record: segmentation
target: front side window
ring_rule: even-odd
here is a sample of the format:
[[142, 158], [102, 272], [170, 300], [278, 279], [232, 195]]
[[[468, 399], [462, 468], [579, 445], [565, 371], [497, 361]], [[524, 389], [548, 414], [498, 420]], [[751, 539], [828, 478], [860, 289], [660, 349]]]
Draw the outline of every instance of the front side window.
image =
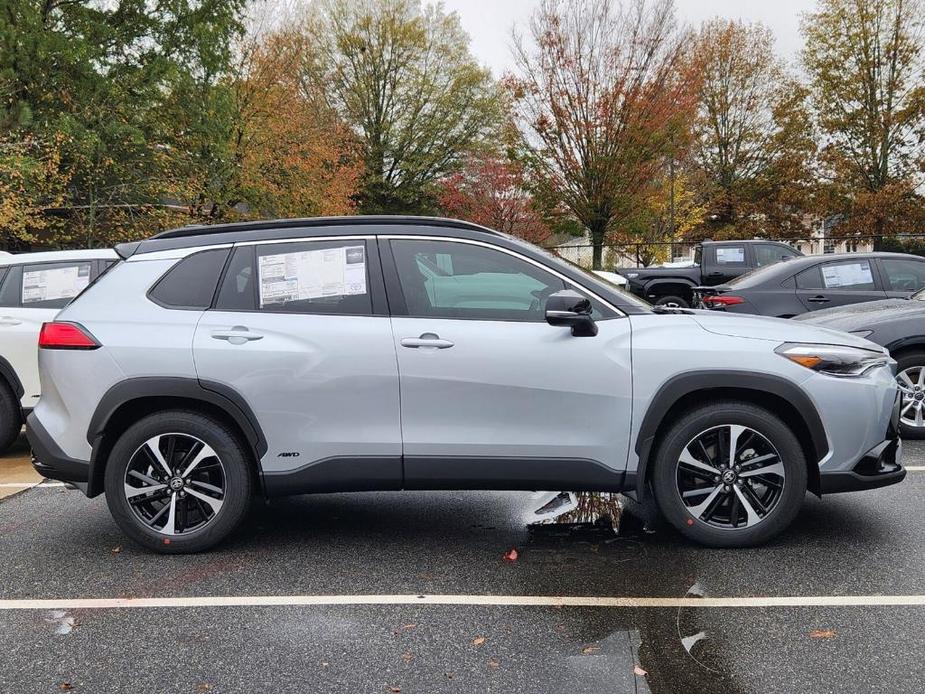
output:
[[882, 259], [881, 264], [884, 271], [886, 288], [888, 291], [915, 292], [925, 287], [925, 262], [915, 260], [899, 259]]
[[[531, 263], [507, 253], [479, 245], [445, 241], [401, 239], [391, 243], [403, 295], [409, 316], [537, 322], [544, 321], [546, 298], [553, 293], [571, 287], [563, 280]], [[600, 317], [600, 308], [593, 298], [596, 317]]]
[[796, 276], [797, 287], [801, 289], [832, 289], [862, 291], [860, 290], [872, 290], [876, 288], [869, 260], [860, 260], [828, 263], [805, 270]]
[[26, 308], [62, 308], [90, 284], [92, 261], [75, 263], [49, 263], [23, 266], [19, 298], [22, 306]]
[[[361, 240], [326, 241], [268, 244], [256, 248], [256, 296], [257, 308], [264, 311], [323, 314], [372, 315], [372, 307], [366, 242]], [[233, 279], [235, 286], [246, 287], [250, 280], [244, 271], [238, 271]]]

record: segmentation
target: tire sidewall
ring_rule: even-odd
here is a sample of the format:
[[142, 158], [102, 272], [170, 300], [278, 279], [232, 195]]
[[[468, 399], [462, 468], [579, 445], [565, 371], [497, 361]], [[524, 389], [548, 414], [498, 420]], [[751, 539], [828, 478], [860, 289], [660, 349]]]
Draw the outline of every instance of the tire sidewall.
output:
[[679, 296], [675, 295], [666, 295], [659, 298], [652, 304], [658, 306], [664, 306], [670, 303], [675, 303], [680, 308], [690, 308], [690, 302]]
[[[119, 526], [132, 540], [153, 551], [174, 554], [203, 551], [222, 541], [241, 523], [249, 507], [252, 494], [252, 477], [245, 451], [233, 433], [220, 423], [198, 413], [178, 411], [159, 413], [146, 417], [127, 429], [114, 446], [108, 458], [105, 473], [105, 493], [110, 512]], [[186, 535], [168, 536], [146, 527], [135, 515], [124, 495], [124, 476], [131, 457], [143, 443], [154, 436], [168, 433], [180, 433], [197, 437], [212, 447], [222, 462], [225, 476], [225, 493], [220, 514], [203, 528]]]
[[[786, 424], [770, 412], [747, 403], [723, 403], [703, 406], [683, 416], [665, 432], [656, 452], [651, 480], [654, 494], [660, 510], [668, 522], [688, 538], [705, 545], [717, 547], [737, 547], [757, 545], [765, 542], [788, 526], [798, 513], [806, 493], [807, 483], [806, 459], [798, 440]], [[751, 528], [739, 530], [727, 530], [714, 527], [692, 516], [683, 503], [677, 491], [676, 476], [677, 463], [683, 448], [699, 434], [711, 428], [731, 424], [743, 425], [755, 430], [767, 438], [780, 454], [785, 470], [784, 490], [776, 506], [766, 518]]]
[[17, 439], [21, 430], [23, 421], [20, 404], [10, 386], [4, 381], [0, 380], [0, 454], [4, 453]]

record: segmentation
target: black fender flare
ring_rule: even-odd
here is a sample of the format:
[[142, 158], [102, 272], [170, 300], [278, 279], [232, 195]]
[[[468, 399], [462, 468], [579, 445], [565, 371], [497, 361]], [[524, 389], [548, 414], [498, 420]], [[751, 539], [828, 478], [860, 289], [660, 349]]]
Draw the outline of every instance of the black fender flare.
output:
[[13, 366], [4, 358], [0, 356], [0, 375], [6, 380], [13, 392], [19, 401], [24, 395], [24, 388]]
[[93, 452], [90, 463], [88, 497], [101, 492], [100, 477], [95, 472], [101, 440], [113, 415], [124, 405], [132, 401], [155, 397], [172, 397], [201, 401], [219, 409], [235, 422], [255, 453], [258, 466], [268, 447], [266, 440], [255, 414], [240, 393], [224, 384], [188, 377], [138, 377], [121, 381], [110, 388], [100, 400], [91, 418], [87, 432], [87, 441], [91, 444]]
[[909, 336], [897, 339], [884, 346], [890, 352], [898, 351], [909, 348], [914, 348], [925, 349], [925, 336], [919, 335]]
[[664, 277], [650, 280], [643, 285], [643, 292], [647, 294], [652, 291], [657, 291], [661, 287], [665, 285], [674, 285], [683, 287], [688, 291], [692, 292], [696, 284], [688, 278], [680, 277], [674, 278]]
[[[803, 389], [789, 380], [776, 375], [737, 370], [698, 370], [679, 374], [662, 385], [651, 401], [641, 424], [634, 449], [638, 456], [638, 465], [635, 475], [635, 492], [639, 500], [646, 498], [646, 476], [656, 433], [666, 413], [684, 397], [698, 391], [721, 390], [747, 390], [763, 395], [771, 394], [788, 402], [802, 418], [809, 432], [811, 447], [816, 459], [810, 463], [817, 463], [828, 453], [829, 447], [824, 425], [813, 402]], [[630, 490], [634, 485], [628, 484]]]

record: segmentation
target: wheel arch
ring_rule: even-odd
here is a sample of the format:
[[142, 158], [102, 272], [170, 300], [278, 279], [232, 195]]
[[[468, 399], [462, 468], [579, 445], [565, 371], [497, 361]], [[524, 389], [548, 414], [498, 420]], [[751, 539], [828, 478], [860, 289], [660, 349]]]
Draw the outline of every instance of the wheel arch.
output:
[[233, 389], [222, 384], [190, 378], [141, 377], [120, 382], [108, 390], [100, 400], [88, 426], [87, 439], [92, 448], [88, 477], [87, 495], [91, 497], [101, 493], [108, 456], [119, 435], [129, 426], [148, 414], [169, 409], [187, 409], [209, 415], [222, 422], [234, 431], [252, 454], [258, 484], [263, 488], [260, 461], [267, 449], [267, 443], [256, 417], [242, 396]]
[[692, 297], [693, 289], [696, 285], [692, 281], [680, 278], [666, 278], [664, 279], [655, 279], [645, 284], [643, 291], [647, 298], [650, 293], [662, 296], [671, 295], [678, 295], [684, 298]]
[[633, 484], [627, 485], [640, 502], [648, 497], [649, 466], [660, 433], [683, 412], [706, 400], [735, 400], [748, 402], [771, 410], [787, 424], [798, 438], [805, 454], [808, 470], [808, 489], [818, 495], [822, 494], [818, 462], [830, 451], [824, 427], [815, 406], [807, 394], [792, 382], [774, 375], [732, 370], [710, 370], [683, 373], [663, 385], [652, 400], [644, 417], [636, 441], [635, 449], [639, 460]]
[[899, 355], [911, 351], [925, 351], [925, 335], [917, 335], [900, 338], [884, 345], [894, 359]]
[[15, 370], [8, 360], [0, 356], [0, 378], [6, 381], [12, 391], [18, 400], [21, 400], [24, 395], [24, 388]]

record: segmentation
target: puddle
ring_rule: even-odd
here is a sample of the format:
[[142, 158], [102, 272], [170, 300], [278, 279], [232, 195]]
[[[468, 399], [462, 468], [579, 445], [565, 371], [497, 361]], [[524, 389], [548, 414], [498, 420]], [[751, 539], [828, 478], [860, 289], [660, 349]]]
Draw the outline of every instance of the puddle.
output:
[[616, 493], [576, 492], [540, 492], [531, 501], [537, 508], [528, 516], [527, 525], [531, 530], [570, 529], [608, 530], [614, 534], [618, 533], [623, 510], [623, 505], [620, 495]]

